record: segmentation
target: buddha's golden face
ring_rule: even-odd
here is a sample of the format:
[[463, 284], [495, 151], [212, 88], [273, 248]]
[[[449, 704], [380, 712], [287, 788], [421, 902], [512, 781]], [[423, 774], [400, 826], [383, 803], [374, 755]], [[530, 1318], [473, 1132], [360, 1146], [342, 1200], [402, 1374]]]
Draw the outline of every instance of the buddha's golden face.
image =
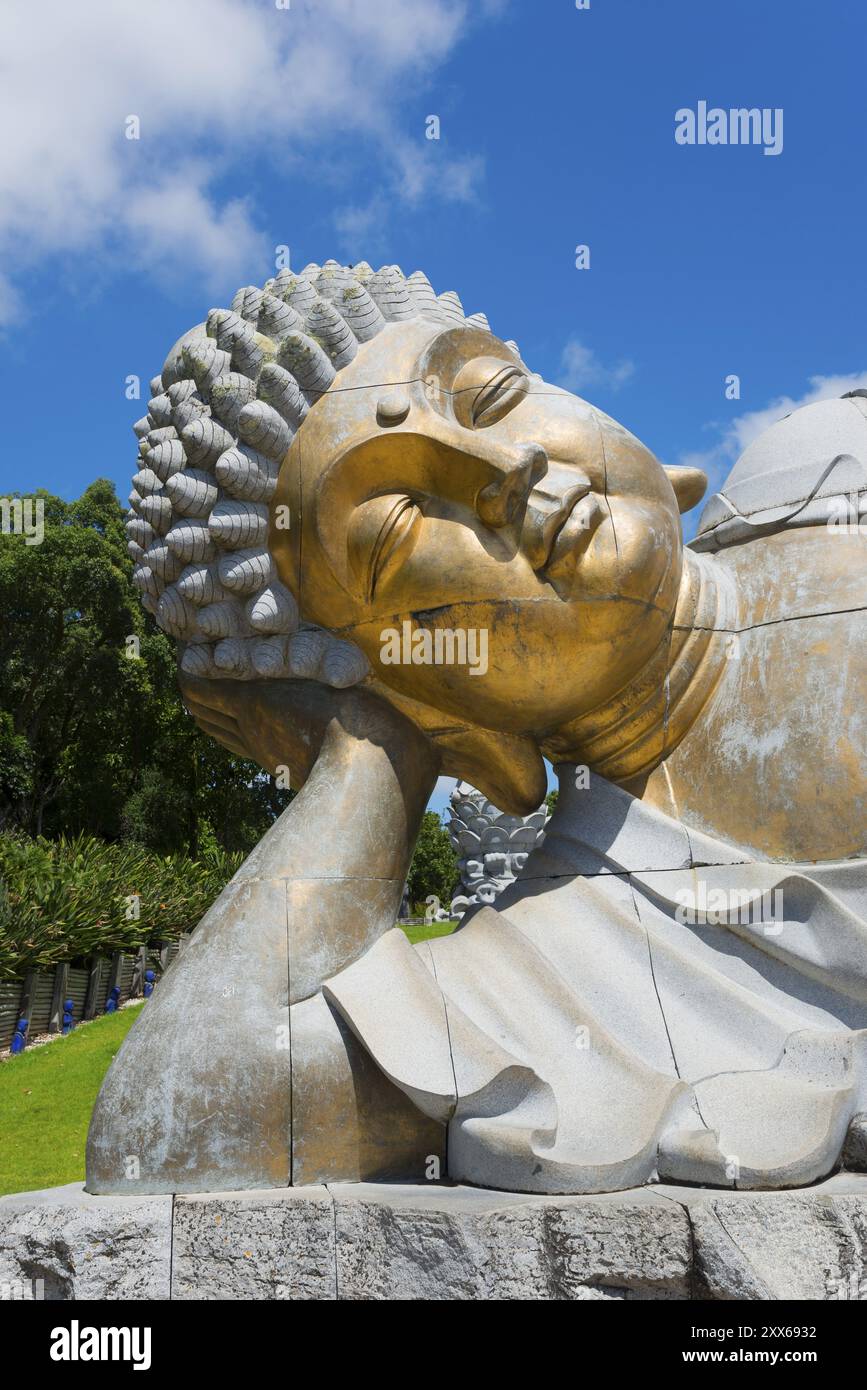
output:
[[[421, 701], [448, 716], [507, 732], [545, 734], [612, 697], [652, 657], [671, 620], [681, 575], [681, 535], [677, 501], [663, 467], [635, 437], [582, 400], [527, 373], [512, 349], [485, 331], [415, 322], [391, 325], [365, 347], [311, 411], [283, 464], [272, 516], [271, 545], [284, 580], [299, 594], [303, 616], [353, 640], [364, 650], [377, 677], [397, 694]], [[458, 634], [437, 642], [437, 632]]]

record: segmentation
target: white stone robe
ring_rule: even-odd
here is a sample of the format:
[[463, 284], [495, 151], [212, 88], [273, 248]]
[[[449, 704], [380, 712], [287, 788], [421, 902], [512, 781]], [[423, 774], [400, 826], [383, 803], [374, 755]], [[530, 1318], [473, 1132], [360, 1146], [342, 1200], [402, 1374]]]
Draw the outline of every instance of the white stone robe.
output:
[[[821, 1179], [838, 1164], [851, 1122], [867, 1108], [867, 860], [806, 866], [761, 864], [673, 820], [599, 777], [579, 791], [569, 768], [561, 768], [561, 799], [544, 839], [513, 886], [491, 907], [475, 910], [453, 936], [410, 947], [401, 931], [388, 932], [365, 957], [328, 982], [324, 991], [386, 1074], [426, 1113], [448, 1124], [448, 1175], [478, 1185], [533, 1192], [596, 1192], [622, 1189], [658, 1180], [750, 1188], [799, 1186]], [[765, 894], [748, 914], [736, 895]], [[726, 893], [722, 922], [704, 920], [721, 902]]]

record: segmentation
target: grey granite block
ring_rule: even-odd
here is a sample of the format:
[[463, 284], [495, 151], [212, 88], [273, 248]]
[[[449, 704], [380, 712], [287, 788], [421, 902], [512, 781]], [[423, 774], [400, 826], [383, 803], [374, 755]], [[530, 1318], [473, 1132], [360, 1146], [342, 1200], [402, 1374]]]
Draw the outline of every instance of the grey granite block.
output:
[[16, 1194], [0, 1199], [0, 1295], [3, 1299], [42, 1298], [49, 1300], [167, 1300], [170, 1296], [172, 1224], [172, 1196], [99, 1198], [85, 1193], [80, 1183], [50, 1189]]
[[842, 1173], [808, 1190], [756, 1193], [662, 1185], [603, 1195], [550, 1197], [436, 1185], [349, 1183], [257, 1191], [147, 1198], [91, 1197], [76, 1185], [0, 1199], [0, 1294], [3, 1298], [354, 1301], [806, 1300], [859, 1300], [867, 1290], [867, 1175]]
[[176, 1197], [174, 1226], [172, 1298], [184, 1300], [333, 1300], [336, 1296], [333, 1202], [324, 1185], [251, 1192]]

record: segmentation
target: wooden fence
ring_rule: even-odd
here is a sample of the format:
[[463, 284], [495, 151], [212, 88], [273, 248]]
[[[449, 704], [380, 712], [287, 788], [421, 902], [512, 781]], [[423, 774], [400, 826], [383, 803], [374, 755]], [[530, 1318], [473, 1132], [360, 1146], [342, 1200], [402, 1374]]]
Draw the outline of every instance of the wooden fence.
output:
[[184, 945], [179, 941], [154, 944], [135, 953], [118, 953], [60, 964], [50, 971], [29, 970], [22, 979], [0, 980], [0, 1050], [9, 1048], [20, 1018], [28, 1020], [27, 1036], [31, 1038], [47, 1033], [57, 1033], [62, 1030], [65, 1000], [72, 1000], [73, 1025], [88, 1020], [104, 1012], [107, 1001], [116, 987], [119, 991], [118, 1003], [143, 995], [147, 970], [152, 970], [157, 981]]

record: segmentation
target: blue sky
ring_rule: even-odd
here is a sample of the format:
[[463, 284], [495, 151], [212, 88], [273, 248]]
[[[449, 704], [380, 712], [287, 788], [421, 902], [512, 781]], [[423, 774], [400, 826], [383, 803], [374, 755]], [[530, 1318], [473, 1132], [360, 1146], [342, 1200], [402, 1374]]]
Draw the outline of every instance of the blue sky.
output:
[[[153, 376], [174, 338], [245, 283], [260, 283], [273, 272], [274, 247], [289, 243], [293, 266], [334, 257], [424, 269], [438, 290], [458, 289], [468, 313], [482, 308], [502, 337], [515, 337], [532, 369], [572, 387], [623, 421], [667, 462], [700, 461], [718, 483], [757, 430], [803, 401], [866, 384], [864, 231], [865, 23], [856, 6], [835, 0], [591, 0], [587, 11], [568, 0], [295, 0], [157, 0], [135, 3], [6, 0], [0, 20], [0, 334], [3, 429], [0, 494], [43, 486], [71, 498], [97, 476], [109, 476], [125, 496], [136, 450], [129, 428], [144, 406], [123, 396], [126, 375]], [[674, 140], [675, 111], [704, 101], [719, 107], [783, 108], [784, 150], [774, 158], [755, 146], [680, 146]], [[723, 384], [731, 372], [741, 377], [741, 399], [726, 400]], [[139, 141], [124, 138], [124, 119], [134, 113], [142, 122]], [[591, 269], [574, 268], [578, 243], [590, 245]], [[440, 117], [441, 140], [425, 140], [426, 117]]]

